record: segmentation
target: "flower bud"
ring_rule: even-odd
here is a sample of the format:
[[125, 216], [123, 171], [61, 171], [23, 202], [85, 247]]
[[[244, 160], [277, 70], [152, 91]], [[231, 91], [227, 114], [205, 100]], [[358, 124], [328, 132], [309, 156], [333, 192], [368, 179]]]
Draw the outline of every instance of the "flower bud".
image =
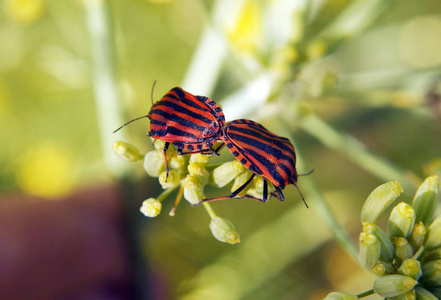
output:
[[209, 226], [211, 230], [214, 237], [219, 241], [231, 244], [235, 244], [240, 242], [240, 238], [239, 234], [235, 229], [234, 225], [228, 220], [223, 218], [218, 217], [214, 217], [211, 221]]
[[376, 223], [378, 219], [381, 215], [392, 203], [403, 191], [403, 190], [398, 182], [388, 182], [381, 185], [371, 192], [364, 204], [361, 213], [361, 219], [362, 223], [365, 222]]
[[363, 222], [362, 225], [362, 232], [369, 233], [373, 234], [376, 230], [377, 229], [377, 225], [372, 223], [367, 222]]
[[209, 178], [209, 174], [205, 167], [206, 166], [202, 163], [196, 162], [190, 162], [188, 166], [188, 170], [189, 174], [198, 179], [200, 183], [204, 186], [208, 183]]
[[403, 237], [407, 238], [412, 231], [415, 223], [415, 212], [413, 208], [408, 204], [402, 202], [393, 208], [393, 209], [389, 218], [388, 223], [388, 233], [390, 237]]
[[115, 141], [112, 146], [115, 153], [118, 157], [124, 161], [129, 162], [133, 162], [137, 161], [141, 159], [141, 155], [136, 147], [128, 143], [127, 143], [120, 141]]
[[200, 183], [198, 179], [191, 175], [187, 175], [187, 176], [184, 181], [184, 197], [190, 204], [194, 205], [199, 204], [204, 197], [203, 192], [203, 187], [201, 183]]
[[[231, 189], [231, 193], [235, 191], [249, 180], [253, 173], [252, 172], [248, 170], [244, 170], [244, 172], [238, 175], [235, 179]], [[247, 191], [252, 185], [252, 183], [250, 183], [240, 194], [239, 192], [239, 196], [241, 196], [245, 195]]]
[[264, 180], [263, 177], [259, 176], [255, 176], [253, 180], [253, 184], [252, 182], [254, 188], [259, 191], [263, 191], [264, 184]]
[[234, 161], [227, 162], [216, 168], [215, 168], [211, 174], [210, 179], [210, 183], [211, 183], [217, 187], [223, 187], [236, 178], [239, 174], [243, 173], [246, 169], [239, 161], [236, 160]]
[[422, 267], [423, 275], [421, 278], [420, 282], [422, 282], [424, 286], [436, 286], [441, 285], [441, 259], [437, 260], [436, 260], [425, 263]]
[[437, 260], [441, 259], [441, 246], [430, 251], [425, 254], [424, 255], [421, 259], [422, 262], [425, 263], [430, 261]]
[[195, 153], [197, 154], [192, 154], [190, 157], [190, 163], [199, 163], [204, 166], [206, 166], [208, 163], [210, 159], [210, 156], [208, 155], [203, 154], [199, 153]]
[[337, 292], [333, 292], [329, 294], [323, 299], [326, 300], [357, 300], [358, 298], [354, 296], [348, 294]]
[[178, 171], [178, 173], [182, 174], [186, 172], [186, 160], [185, 156], [181, 155], [173, 155], [169, 160], [169, 164], [170, 168]]
[[440, 299], [433, 294], [424, 288], [418, 285], [418, 286], [415, 287], [416, 296], [418, 300], [437, 300]]
[[413, 200], [412, 206], [414, 207], [416, 215], [416, 221], [422, 221], [427, 227], [432, 222], [437, 202], [439, 195], [439, 188], [440, 182], [437, 175], [426, 178], [419, 188]]
[[427, 290], [435, 296], [438, 298], [436, 299], [441, 299], [441, 286], [438, 286], [434, 287], [427, 287]]
[[155, 147], [155, 149], [159, 150], [163, 150], [164, 147], [166, 142], [161, 140], [156, 139], [152, 139], [154, 147]]
[[420, 262], [413, 258], [411, 258], [403, 261], [397, 272], [399, 274], [408, 276], [418, 281], [419, 279], [422, 275], [422, 271]]
[[[153, 144], [155, 148], [155, 149], [163, 151], [166, 142], [165, 141], [152, 139], [153, 140]], [[166, 152], [168, 159], [169, 159], [172, 157], [177, 155], [177, 151], [176, 150], [172, 144], [170, 144], [167, 149]]]
[[374, 268], [372, 268], [372, 272], [377, 275], [381, 276], [383, 275], [392, 274], [396, 272], [396, 270], [392, 263], [383, 261], [379, 260], [381, 261], [378, 261]]
[[395, 249], [389, 237], [381, 228], [376, 225], [372, 223], [365, 222], [364, 224], [363, 222], [363, 232], [370, 233], [374, 234], [377, 238], [380, 244], [381, 248], [381, 256], [384, 260], [388, 262], [392, 262], [393, 259], [395, 254]]
[[[255, 176], [251, 186], [247, 191], [247, 194], [260, 199], [263, 199], [263, 195], [264, 179], [260, 176]], [[268, 192], [268, 196], [267, 200], [271, 197], [271, 193], [275, 192], [275, 189], [273, 184], [269, 181], [267, 181]], [[248, 173], [251, 174], [253, 173]]]
[[430, 250], [438, 247], [441, 246], [441, 217], [437, 217], [429, 227], [428, 230], [427, 237], [425, 242], [425, 246], [426, 250]]
[[379, 242], [376, 236], [372, 234], [361, 232], [359, 238], [359, 261], [362, 267], [369, 269], [372, 269], [376, 264], [380, 257], [381, 251]]
[[411, 291], [405, 293], [398, 296], [392, 297], [388, 297], [387, 300], [416, 300], [416, 297], [415, 290], [411, 290]]
[[396, 260], [395, 264], [399, 266], [400, 266], [403, 261], [407, 259], [412, 257], [414, 253], [412, 247], [406, 239], [402, 237], [394, 237], [396, 238], [392, 238], [392, 242], [395, 247], [395, 260]]
[[375, 274], [380, 276], [385, 275], [386, 275], [386, 269], [387, 271], [386, 265], [385, 265], [381, 262], [377, 262], [377, 264], [373, 267], [371, 271]]
[[375, 292], [381, 296], [386, 297], [394, 297], [405, 293], [412, 290], [418, 282], [409, 276], [399, 275], [393, 274], [395, 275], [387, 275], [380, 277], [375, 280], [373, 288]]
[[150, 198], [144, 201], [143, 201], [142, 205], [140, 209], [141, 213], [148, 217], [155, 217], [160, 214], [162, 207], [162, 203], [157, 200], [153, 198]]
[[422, 246], [422, 245], [425, 239], [427, 231], [422, 221], [419, 221], [419, 222], [415, 224], [414, 228], [411, 234], [408, 238], [409, 243], [411, 244], [415, 252], [416, 251]]
[[179, 173], [175, 170], [170, 170], [168, 174], [168, 179], [167, 176], [167, 172], [164, 172], [160, 174], [159, 178], [159, 182], [164, 190], [165, 189], [176, 187], [180, 184], [181, 177]]
[[144, 168], [149, 176], [154, 177], [159, 177], [160, 174], [165, 171], [165, 165], [164, 156], [161, 150], [154, 150], [147, 153], [146, 154], [144, 158]]
[[[261, 190], [258, 191], [256, 188], [252, 187], [248, 189], [247, 188], [246, 194], [253, 197], [260, 199], [263, 199], [263, 194]], [[243, 195], [246, 193], [242, 192], [238, 195]], [[268, 193], [268, 197], [267, 201], [268, 200], [270, 196]]]

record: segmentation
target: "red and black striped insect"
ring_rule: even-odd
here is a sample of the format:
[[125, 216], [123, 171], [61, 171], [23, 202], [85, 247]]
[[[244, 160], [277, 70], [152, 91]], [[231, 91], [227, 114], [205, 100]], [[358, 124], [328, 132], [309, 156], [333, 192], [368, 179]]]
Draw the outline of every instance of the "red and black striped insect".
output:
[[[219, 200], [231, 198], [249, 198], [263, 202], [269, 201], [268, 194], [268, 180], [274, 185], [276, 193], [271, 193], [269, 197], [273, 196], [277, 198], [281, 201], [285, 200], [282, 190], [289, 184], [296, 186], [306, 206], [308, 207], [300, 191], [297, 186], [298, 175], [296, 169], [296, 155], [294, 147], [290, 140], [284, 137], [281, 137], [269, 131], [264, 127], [258, 123], [250, 120], [242, 119], [230, 122], [225, 126], [223, 138], [225, 144], [232, 154], [248, 169], [254, 173], [242, 186], [236, 189], [230, 196], [207, 199], [203, 199], [202, 202]], [[236, 196], [247, 187], [251, 182], [256, 174], [263, 177], [264, 181], [263, 188], [263, 198], [261, 199], [250, 195]]]
[[136, 120], [146, 117], [150, 118], [150, 131], [146, 134], [154, 139], [165, 141], [163, 152], [165, 160], [167, 176], [168, 178], [168, 164], [166, 155], [166, 151], [171, 144], [177, 148], [180, 155], [197, 153], [210, 154], [217, 154], [217, 150], [211, 148], [216, 141], [221, 139], [223, 133], [222, 129], [225, 125], [225, 118], [221, 108], [212, 100], [204, 96], [196, 96], [178, 87], [172, 89], [153, 105], [148, 115], [134, 119], [114, 131], [114, 133], [124, 126]]

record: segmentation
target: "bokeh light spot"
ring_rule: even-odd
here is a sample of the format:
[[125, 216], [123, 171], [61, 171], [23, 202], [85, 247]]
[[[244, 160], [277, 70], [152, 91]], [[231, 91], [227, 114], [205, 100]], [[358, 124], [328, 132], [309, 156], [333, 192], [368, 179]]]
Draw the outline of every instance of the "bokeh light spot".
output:
[[19, 23], [23, 23], [25, 24], [34, 22], [40, 19], [44, 12], [45, 6], [45, 2], [42, 0], [9, 0], [5, 2], [6, 6], [6, 11], [10, 18]]
[[399, 48], [400, 54], [403, 60], [412, 67], [417, 68], [426, 68], [435, 67], [441, 64], [441, 18], [433, 16], [425, 16], [421, 17], [418, 17], [411, 20], [404, 25], [400, 33], [399, 40]]
[[68, 154], [59, 146], [55, 144], [42, 144], [30, 150], [21, 157], [17, 172], [17, 182], [24, 192], [33, 195], [50, 199], [54, 199], [67, 194], [73, 188], [73, 174], [72, 176], [73, 163]]
[[257, 50], [259, 42], [261, 39], [262, 30], [261, 27], [261, 11], [258, 3], [251, 1], [247, 1], [244, 6], [240, 14], [237, 22], [235, 27], [227, 30], [227, 36], [232, 45], [240, 52], [250, 54], [254, 54]]

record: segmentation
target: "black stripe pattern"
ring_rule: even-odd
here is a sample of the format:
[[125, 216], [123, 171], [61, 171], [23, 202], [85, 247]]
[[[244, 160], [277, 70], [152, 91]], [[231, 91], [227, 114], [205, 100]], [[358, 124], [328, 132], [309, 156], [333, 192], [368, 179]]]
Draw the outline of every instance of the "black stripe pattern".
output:
[[155, 139], [160, 139], [172, 144], [181, 150], [195, 151], [198, 150], [208, 150], [222, 135], [222, 129], [225, 124], [225, 118], [223, 113], [219, 106], [212, 100], [203, 96], [195, 96], [176, 86], [168, 92], [164, 97], [153, 105], [148, 115], [150, 119], [150, 130], [148, 135]]
[[289, 184], [296, 184], [297, 180], [297, 175], [295, 167], [296, 159], [295, 151], [293, 146], [289, 139], [275, 135], [260, 124], [250, 120], [240, 119], [228, 123], [225, 128], [225, 139], [227, 146], [236, 158], [240, 160], [249, 170], [269, 180], [276, 186], [282, 189]]

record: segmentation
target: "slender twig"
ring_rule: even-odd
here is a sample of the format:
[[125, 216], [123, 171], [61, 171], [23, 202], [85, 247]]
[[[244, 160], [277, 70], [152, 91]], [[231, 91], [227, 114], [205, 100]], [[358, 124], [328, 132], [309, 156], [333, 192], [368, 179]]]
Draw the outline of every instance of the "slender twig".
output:
[[375, 293], [373, 289], [369, 290], [365, 292], [361, 293], [355, 296], [358, 298], [362, 298], [366, 297], [370, 295], [373, 295]]
[[217, 216], [209, 203], [205, 202], [203, 202], [204, 207], [210, 216], [211, 219], [213, 219], [217, 217]]
[[422, 245], [417, 251], [412, 258], [418, 260], [420, 259], [425, 249], [424, 245], [423, 247]]
[[156, 198], [157, 200], [157, 201], [161, 202], [169, 196], [167, 195], [169, 195], [178, 187], [176, 186], [177, 187], [172, 187], [165, 190]]
[[[350, 237], [343, 228], [338, 222], [333, 213], [331, 209], [327, 203], [322, 193], [315, 183], [311, 176], [303, 176], [301, 184], [303, 189], [307, 189], [307, 198], [313, 200], [310, 206], [318, 214], [320, 218], [333, 234], [337, 240], [347, 252], [354, 260], [358, 262], [358, 250], [356, 245], [352, 241]], [[303, 161], [301, 153], [297, 146], [296, 151], [298, 161], [304, 162]], [[302, 169], [309, 169], [302, 162]]]
[[111, 145], [115, 138], [112, 134], [113, 129], [122, 123], [120, 116], [121, 109], [116, 77], [114, 51], [114, 44], [112, 38], [112, 34], [108, 3], [104, 0], [83, 1], [87, 19], [87, 26], [90, 35], [91, 41], [93, 76], [93, 80], [97, 118], [103, 155], [106, 166], [111, 173], [116, 176], [121, 175], [121, 169], [123, 164], [119, 163], [110, 150]]
[[[337, 240], [353, 259], [358, 262], [358, 249], [344, 229], [338, 222], [322, 193], [315, 183], [312, 176], [304, 176], [301, 180], [301, 188], [307, 190], [307, 200], [312, 199], [313, 201], [310, 206], [320, 217], [320, 218], [333, 234]], [[303, 170], [309, 170], [309, 168], [305, 165], [300, 147], [296, 147], [297, 168]], [[285, 134], [292, 140], [294, 140], [290, 129], [291, 127], [287, 121], [283, 119], [279, 119], [285, 130], [284, 134]]]
[[315, 137], [321, 142], [327, 146], [344, 154], [359, 166], [380, 179], [388, 181], [393, 180], [398, 181], [404, 188], [412, 193], [415, 192], [421, 181], [417, 176], [406, 170], [402, 170], [385, 159], [371, 153], [368, 150], [364, 145], [351, 136], [347, 134], [338, 131], [314, 114], [310, 113], [300, 118], [300, 127], [311, 135]]

